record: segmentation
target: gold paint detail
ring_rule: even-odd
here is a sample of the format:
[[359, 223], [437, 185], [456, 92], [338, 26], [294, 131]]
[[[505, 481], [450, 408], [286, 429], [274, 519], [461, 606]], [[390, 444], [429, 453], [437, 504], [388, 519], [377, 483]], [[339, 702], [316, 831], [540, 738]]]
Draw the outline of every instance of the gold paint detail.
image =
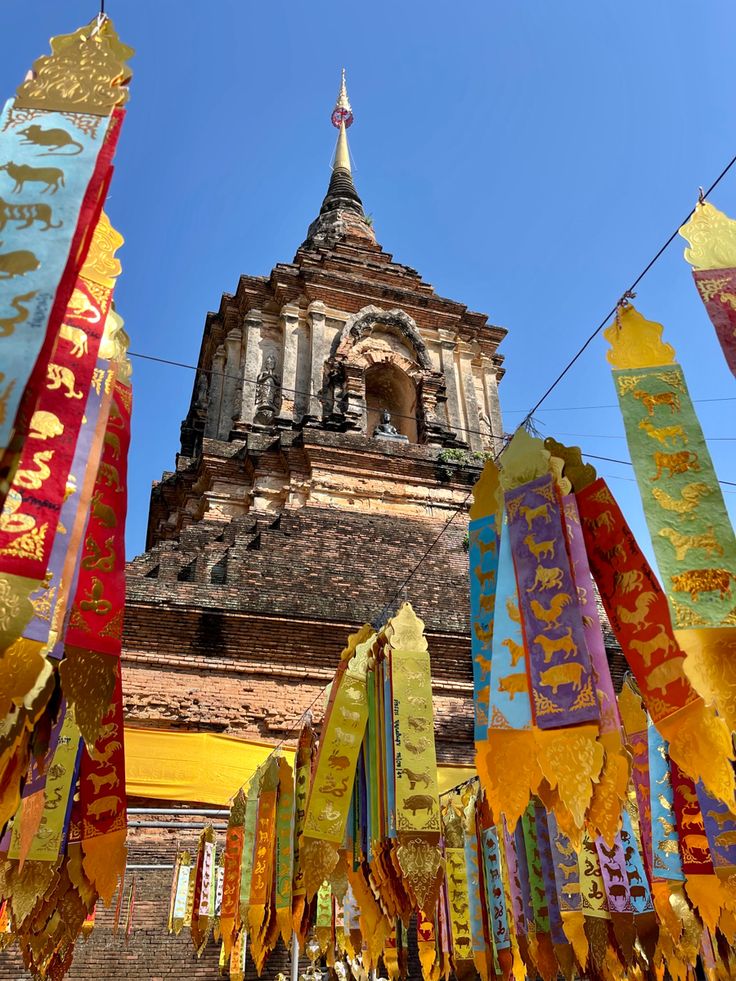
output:
[[507, 446], [502, 457], [503, 465], [500, 476], [501, 486], [508, 491], [546, 475], [550, 473], [550, 453], [544, 446], [544, 442], [540, 439], [533, 437], [524, 429], [519, 429]]
[[703, 629], [675, 629], [675, 637], [680, 647], [686, 654], [684, 666], [685, 673], [695, 689], [707, 703], [714, 705], [731, 731], [736, 731], [736, 630], [732, 627], [714, 627]]
[[636, 733], [645, 732], [647, 728], [647, 715], [640, 694], [635, 689], [633, 679], [629, 675], [625, 680], [618, 698], [619, 710], [624, 728], [628, 738]]
[[[68, 703], [74, 706], [76, 722], [88, 750], [92, 753], [99, 737], [103, 717], [108, 713], [119, 667], [119, 662], [116, 658], [85, 649], [72, 647], [66, 649], [66, 655], [59, 665], [59, 672], [63, 691]], [[123, 734], [111, 734], [118, 738]]]
[[604, 332], [604, 337], [609, 341], [611, 348], [607, 353], [607, 359], [614, 369], [632, 369], [667, 365], [675, 363], [675, 352], [673, 347], [662, 340], [663, 325], [646, 319], [629, 303], [619, 307], [614, 321]]
[[593, 793], [593, 786], [599, 779], [604, 760], [604, 747], [598, 740], [598, 730], [596, 726], [584, 725], [569, 729], [536, 731], [537, 738], [539, 766], [550, 787], [558, 793], [561, 805], [569, 812], [578, 828], [582, 828]]
[[544, 441], [545, 448], [552, 454], [552, 458], [560, 458], [564, 465], [563, 474], [570, 482], [574, 491], [579, 492], [597, 479], [597, 474], [595, 469], [591, 464], [583, 463], [581, 449], [576, 446], [567, 446], [559, 442], [552, 437], [547, 437]]
[[113, 228], [106, 213], [102, 211], [95, 229], [85, 261], [80, 274], [83, 279], [108, 289], [113, 289], [117, 278], [121, 273], [121, 264], [119, 259], [115, 258], [115, 253], [124, 243], [123, 236]]
[[128, 98], [127, 86], [132, 74], [126, 62], [134, 53], [133, 49], [120, 42], [111, 20], [106, 17], [100, 26], [96, 17], [90, 24], [68, 35], [60, 35], [51, 39], [51, 55], [41, 57], [34, 62], [32, 77], [24, 81], [17, 90], [15, 107], [107, 116], [118, 106], [124, 105]]
[[426, 911], [431, 910], [440, 887], [444, 871], [442, 856], [438, 848], [422, 837], [404, 839], [396, 850], [396, 857], [406, 883], [414, 894], [419, 909]]
[[473, 520], [488, 516], [492, 514], [496, 514], [496, 529], [500, 529], [500, 517], [503, 507], [503, 500], [499, 477], [499, 468], [492, 459], [488, 459], [485, 464], [481, 473], [472, 490], [473, 502], [469, 509], [469, 518]]
[[697, 203], [693, 216], [679, 229], [679, 233], [690, 245], [684, 251], [685, 258], [695, 270], [720, 269], [728, 269], [736, 267], [736, 220], [732, 219], [708, 202]]
[[36, 688], [40, 679], [46, 675], [51, 667], [43, 655], [43, 642], [18, 638], [5, 651], [0, 659], [0, 716], [4, 718], [11, 710], [13, 704], [20, 706], [31, 692]]
[[330, 877], [338, 862], [339, 854], [334, 844], [330, 842], [304, 836], [300, 852], [300, 859], [304, 874], [304, 879], [307, 895], [311, 897], [316, 894], [324, 880]]
[[410, 604], [406, 601], [395, 616], [390, 619], [385, 631], [386, 637], [391, 647], [395, 650], [399, 650], [403, 652], [423, 652], [428, 650], [428, 644], [424, 634], [424, 623], [415, 613]]
[[709, 792], [718, 799], [732, 807], [736, 788], [732, 766], [733, 748], [730, 731], [724, 719], [716, 715], [715, 711], [699, 698], [693, 702], [657, 723], [660, 734], [669, 742], [669, 755], [686, 774], [696, 782], [701, 779]]

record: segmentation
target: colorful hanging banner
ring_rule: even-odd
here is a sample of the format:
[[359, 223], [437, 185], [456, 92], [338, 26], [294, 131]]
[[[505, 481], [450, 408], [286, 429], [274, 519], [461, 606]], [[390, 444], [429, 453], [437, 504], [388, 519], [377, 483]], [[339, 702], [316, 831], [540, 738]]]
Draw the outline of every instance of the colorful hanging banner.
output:
[[736, 222], [706, 201], [697, 203], [691, 218], [678, 231], [691, 245], [684, 252], [685, 259], [691, 264], [695, 283], [717, 335], [727, 363], [736, 376]]
[[80, 791], [82, 818], [82, 843], [85, 873], [107, 904], [111, 901], [120, 876], [124, 874], [126, 857], [127, 813], [126, 807], [122, 688], [119, 668], [115, 676], [115, 688], [93, 750], [83, 749], [81, 762]]
[[[124, 540], [127, 505], [127, 459], [130, 436], [132, 397], [130, 389], [118, 381], [115, 386], [104, 438], [104, 449], [91, 502], [91, 511], [86, 531], [75, 598], [66, 639], [66, 645], [118, 656], [121, 648], [124, 613], [125, 581], [125, 561]], [[114, 471], [117, 481], [109, 478]]]
[[579, 911], [581, 907], [580, 874], [576, 850], [567, 836], [559, 830], [556, 819], [553, 813], [547, 813], [547, 821], [553, 866], [560, 909], [562, 913]]
[[244, 823], [246, 803], [244, 792], [240, 789], [235, 799], [229, 815], [224, 858], [223, 892], [220, 916], [220, 930], [226, 957], [229, 956], [232, 947], [234, 931], [238, 920], [240, 873], [244, 839]]
[[396, 827], [399, 844], [396, 850], [396, 858], [415, 906], [423, 910], [431, 906], [442, 881], [442, 860], [439, 848], [440, 832], [439, 789], [437, 779], [430, 660], [423, 622], [416, 615], [409, 604], [405, 602], [385, 630], [390, 649], [389, 659], [393, 693], [394, 763], [396, 802]]
[[629, 896], [634, 913], [642, 914], [653, 912], [653, 906], [650, 888], [642, 857], [629, 813], [625, 807], [623, 814], [622, 827], [620, 834], [620, 839], [623, 850], [627, 876], [629, 884]]
[[350, 803], [349, 789], [352, 783], [368, 714], [366, 682], [367, 660], [375, 635], [363, 629], [351, 660], [341, 663], [342, 673], [334, 680], [324, 726], [324, 734], [321, 741], [305, 819], [305, 838], [317, 838], [337, 844], [342, 842]]
[[275, 891], [274, 902], [276, 916], [284, 943], [288, 946], [292, 931], [292, 897], [294, 818], [294, 777], [291, 766], [282, 756], [279, 760], [279, 776], [278, 799], [276, 818], [276, 844]]
[[667, 744], [651, 722], [648, 733], [649, 749], [649, 762], [651, 797], [651, 828], [653, 861], [652, 870], [654, 878], [685, 881], [679, 851], [679, 840], [667, 748]]
[[679, 837], [680, 855], [684, 875], [688, 880], [693, 876], [703, 875], [707, 876], [715, 874], [702, 814], [695, 784], [674, 762], [670, 760], [670, 780], [673, 793], [673, 803]]
[[485, 964], [486, 943], [483, 925], [483, 906], [481, 900], [480, 887], [479, 857], [475, 813], [475, 802], [469, 805], [464, 836], [465, 865], [467, 880], [469, 921], [470, 925], [473, 956], [477, 969], [482, 970], [479, 966]]
[[601, 919], [609, 919], [610, 915], [598, 851], [594, 840], [584, 833], [582, 841], [582, 846], [578, 857], [579, 865], [581, 900], [581, 907], [585, 916]]
[[509, 929], [506, 901], [501, 871], [501, 856], [498, 837], [498, 831], [494, 825], [482, 831], [483, 849], [487, 903], [495, 947], [498, 951], [509, 948], [511, 944]]
[[490, 669], [490, 714], [489, 729], [531, 729], [532, 715], [527, 665], [522, 630], [518, 595], [508, 525], [503, 526], [499, 546], [498, 572], [491, 663], [482, 665]]
[[663, 325], [648, 321], [631, 306], [620, 307], [616, 322], [604, 332], [612, 347], [609, 354], [632, 459], [657, 560], [676, 627], [721, 626], [736, 613], [731, 586], [736, 582], [736, 541], [713, 465], [680, 366], [675, 362], [673, 348], [661, 340]]
[[472, 961], [473, 957], [470, 904], [465, 862], [465, 848], [446, 847], [445, 852], [447, 888], [454, 953], [456, 962], [465, 960]]
[[475, 740], [480, 741], [486, 738], [489, 716], [488, 712], [490, 679], [490, 666], [494, 629], [494, 615], [498, 561], [498, 540], [495, 523], [495, 515], [491, 514], [470, 521], [469, 528], [470, 604], [472, 629], [471, 634], [471, 646], [473, 658], [474, 688]]
[[[75, 722], [73, 710], [63, 704], [60, 710], [63, 720], [55, 752], [46, 779], [44, 793], [44, 808], [36, 831], [26, 854], [27, 861], [56, 862], [61, 852], [67, 827], [72, 790], [77, 778], [80, 743], [80, 734]], [[15, 823], [8, 858], [18, 859], [22, 833], [21, 821]]]
[[520, 607], [530, 653], [529, 666], [535, 723], [542, 729], [556, 728], [598, 720], [598, 709], [591, 665], [584, 638], [582, 621], [566, 548], [559, 500], [550, 474], [505, 494], [509, 533], [519, 592]]
[[90, 387], [114, 286], [114, 278], [105, 275], [105, 284], [98, 282], [111, 267], [119, 275], [120, 268], [112, 253], [123, 243], [103, 213], [98, 221], [86, 261], [75, 286], [59, 336], [53, 349], [46, 379], [38, 397], [9, 495], [12, 500], [12, 521], [5, 510], [0, 525], [0, 556], [6, 571], [32, 579], [44, 579], [67, 490], [67, 482], [85, 410], [85, 397]]
[[[114, 369], [103, 369], [104, 374], [111, 378], [108, 395], [101, 385], [90, 387], [74, 455], [68, 475], [53, 542], [41, 588], [32, 594], [33, 615], [23, 633], [26, 638], [52, 644], [49, 655], [57, 659], [63, 655], [63, 635], [65, 615], [73, 593], [75, 569], [83, 541], [83, 534], [102, 449], [104, 430], [106, 424], [114, 379]], [[8, 530], [34, 531], [24, 517], [20, 523], [15, 522], [22, 503], [22, 496], [12, 489], [8, 495], [0, 522]], [[98, 368], [107, 363], [98, 359]]]
[[[0, 421], [0, 447], [7, 447], [18, 407], [38, 355], [56, 336], [109, 184], [110, 165], [124, 112], [117, 107], [124, 103], [131, 74], [126, 62], [134, 52], [119, 41], [111, 21], [106, 17], [70, 35], [52, 39], [52, 55], [36, 60], [33, 72], [19, 88], [15, 99], [6, 104], [0, 129], [0, 196], [6, 227], [3, 232], [4, 250], [1, 261], [8, 284], [5, 297], [0, 298], [0, 311], [8, 311], [3, 320], [3, 415]], [[13, 281], [23, 278], [20, 288]], [[47, 193], [48, 202], [39, 196]]]
[[[180, 856], [173, 907], [172, 920], [172, 930], [177, 936], [185, 924], [187, 900], [192, 869], [191, 855], [189, 851], [183, 851]], [[123, 895], [121, 890], [119, 895]]]

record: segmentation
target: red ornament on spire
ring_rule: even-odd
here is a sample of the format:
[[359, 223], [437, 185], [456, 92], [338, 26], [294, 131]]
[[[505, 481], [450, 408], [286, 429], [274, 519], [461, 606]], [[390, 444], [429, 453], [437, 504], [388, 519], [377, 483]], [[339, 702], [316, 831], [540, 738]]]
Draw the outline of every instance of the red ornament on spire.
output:
[[354, 121], [352, 109], [348, 98], [346, 86], [345, 70], [343, 67], [340, 88], [337, 100], [331, 116], [332, 125], [339, 129], [343, 123], [347, 130]]

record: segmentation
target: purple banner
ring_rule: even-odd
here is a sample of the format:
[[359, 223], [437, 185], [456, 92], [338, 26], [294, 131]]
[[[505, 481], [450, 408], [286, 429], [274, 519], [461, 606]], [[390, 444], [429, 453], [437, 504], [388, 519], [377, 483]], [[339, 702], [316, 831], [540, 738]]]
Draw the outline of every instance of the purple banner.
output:
[[536, 725], [544, 730], [599, 720], [599, 710], [589, 653], [586, 646], [583, 622], [567, 551], [561, 511], [556, 490], [551, 476], [545, 476], [507, 493], [505, 497], [512, 551], [519, 593], [520, 607], [529, 653], [532, 699]]
[[524, 913], [524, 905], [518, 859], [513, 839], [509, 833], [504, 817], [503, 822], [503, 834], [504, 850], [508, 872], [511, 909], [516, 934], [527, 934], [526, 919]]
[[651, 875], [653, 859], [651, 825], [651, 810], [648, 753], [648, 734], [647, 729], [639, 732], [628, 734], [628, 744], [633, 757], [632, 778], [636, 794], [639, 816], [639, 824], [642, 843], [644, 861], [649, 875]]
[[626, 867], [624, 851], [621, 841], [620, 834], [617, 834], [613, 846], [609, 847], [601, 837], [596, 838], [595, 843], [610, 912], [632, 912], [629, 882]]
[[702, 815], [714, 870], [722, 874], [727, 871], [731, 874], [736, 870], [736, 819], [724, 803], [715, 800], [705, 789], [701, 781], [696, 786], [696, 792]]
[[629, 886], [631, 905], [636, 913], [652, 912], [653, 908], [650, 887], [643, 861], [628, 811], [624, 807], [622, 817], [622, 828], [620, 834], [621, 843], [623, 847]]
[[[516, 856], [522, 897], [525, 923], [529, 926], [534, 923], [534, 919], [531, 894], [531, 890], [522, 823], [521, 819], [517, 824], [513, 837], [513, 848]], [[528, 933], [528, 928], [523, 932]]]
[[622, 726], [612, 680], [596, 601], [593, 581], [590, 569], [575, 496], [571, 494], [562, 498], [564, 521], [574, 581], [578, 597], [586, 646], [591, 659], [595, 685], [600, 698], [600, 727], [602, 732], [617, 731]]
[[547, 813], [547, 821], [558, 896], [561, 911], [577, 911], [581, 909], [580, 879], [578, 859], [576, 851], [568, 837], [559, 830], [554, 813]]
[[535, 801], [535, 818], [537, 834], [537, 846], [541, 861], [542, 874], [549, 913], [550, 933], [553, 944], [567, 944], [569, 941], [563, 930], [555, 873], [553, 856], [545, 808], [539, 801]]
[[693, 277], [710, 319], [715, 329], [729, 367], [736, 376], [736, 310], [733, 304], [733, 297], [736, 290], [736, 269], [693, 269]]

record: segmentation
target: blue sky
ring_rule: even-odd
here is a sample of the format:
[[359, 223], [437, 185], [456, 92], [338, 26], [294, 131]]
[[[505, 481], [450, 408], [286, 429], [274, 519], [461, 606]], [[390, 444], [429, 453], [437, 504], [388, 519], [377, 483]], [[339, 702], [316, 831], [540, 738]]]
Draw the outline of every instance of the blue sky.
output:
[[[732, 47], [736, 10], [729, 0], [590, 0], [446, 3], [378, 0], [369, 3], [285, 2], [108, 0], [107, 7], [123, 39], [136, 49], [130, 106], [120, 143], [107, 211], [127, 240], [116, 298], [136, 351], [196, 364], [205, 314], [236, 287], [239, 274], [267, 274], [277, 261], [290, 261], [324, 196], [335, 137], [329, 118], [344, 63], [356, 120], [350, 132], [356, 183], [383, 247], [416, 269], [443, 295], [466, 303], [508, 329], [501, 396], [506, 426], [512, 428], [680, 221], [736, 150]], [[642, 313], [665, 324], [695, 399], [733, 399], [696, 404], [720, 478], [736, 482], [736, 388], [694, 287], [679, 238], [640, 286], [636, 302]], [[128, 554], [142, 552], [151, 482], [173, 466], [181, 420], [188, 405], [194, 373], [135, 360]], [[603, 456], [627, 459], [626, 442], [605, 357], [606, 343], [599, 337], [536, 416], [544, 431]], [[71, 0], [8, 0], [3, 4], [0, 91], [9, 97], [52, 34], [68, 32], [95, 15], [95, 5]], [[651, 552], [631, 467], [599, 462], [641, 543]], [[710, 200], [736, 217], [736, 166]], [[725, 498], [734, 513], [736, 487], [729, 487]]]

